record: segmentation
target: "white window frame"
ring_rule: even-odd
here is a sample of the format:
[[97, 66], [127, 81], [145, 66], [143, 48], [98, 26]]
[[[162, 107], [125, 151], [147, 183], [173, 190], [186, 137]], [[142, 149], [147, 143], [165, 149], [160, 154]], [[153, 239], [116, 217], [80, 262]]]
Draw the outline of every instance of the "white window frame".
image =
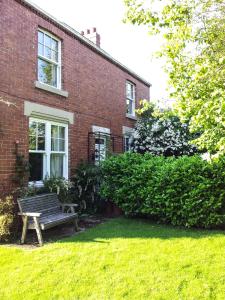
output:
[[[42, 55], [41, 56], [38, 52], [38, 58], [39, 60], [39, 58], [56, 66], [57, 66], [57, 86], [50, 85], [46, 83], [39, 81], [39, 78], [36, 79], [40, 82], [40, 83], [45, 85], [48, 86], [59, 89], [61, 90], [62, 86], [61, 81], [61, 44], [61, 40], [54, 35], [47, 31], [40, 28], [38, 28], [38, 32], [42, 32], [45, 35], [47, 35], [58, 42], [58, 62], [57, 62]], [[37, 77], [38, 77], [38, 71], [39, 73], [38, 67], [38, 59], [37, 61]], [[44, 37], [44, 42], [43, 47], [44, 45], [44, 52], [45, 50], [45, 39]], [[38, 43], [39, 45], [39, 41], [38, 39]], [[38, 45], [37, 46], [38, 48]]]
[[[136, 85], [130, 81], [128, 79], [126, 82], [126, 106], [127, 104], [127, 99], [129, 102], [132, 101], [132, 112], [127, 112], [127, 115], [130, 115], [135, 117], [135, 110], [136, 94]], [[133, 98], [128, 96], [127, 91], [127, 86], [130, 85], [133, 87]]]
[[[44, 123], [45, 125], [45, 150], [29, 150], [29, 153], [43, 153], [44, 157], [43, 158], [43, 176], [42, 180], [33, 182], [34, 181], [29, 181], [29, 185], [41, 186], [43, 185], [43, 181], [45, 178], [50, 176], [50, 166], [51, 154], [64, 154], [63, 165], [63, 177], [68, 180], [68, 124], [64, 123], [62, 123], [36, 118], [31, 117], [29, 120], [29, 125], [31, 122], [35, 122]], [[65, 151], [52, 151], [51, 148], [51, 125], [53, 125], [60, 126], [65, 128]]]

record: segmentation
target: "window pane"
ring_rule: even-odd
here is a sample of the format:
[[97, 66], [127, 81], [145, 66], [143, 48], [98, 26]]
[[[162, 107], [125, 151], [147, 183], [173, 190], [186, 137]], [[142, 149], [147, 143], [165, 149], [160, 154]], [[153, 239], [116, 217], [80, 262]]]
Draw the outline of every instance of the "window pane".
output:
[[106, 140], [103, 138], [96, 138], [95, 141], [95, 161], [98, 162], [105, 160], [106, 156]]
[[51, 150], [54, 151], [59, 151], [58, 143], [58, 139], [52, 138], [51, 141]]
[[131, 84], [132, 83], [127, 83], [126, 86], [126, 97], [130, 99], [134, 99], [135, 97], [135, 85]]
[[51, 125], [51, 137], [54, 138], [58, 138], [58, 126], [55, 125]]
[[45, 51], [44, 55], [46, 58], [51, 59], [51, 53], [52, 51], [49, 47], [45, 46]]
[[38, 54], [43, 56], [44, 54], [44, 46], [42, 44], [38, 43]]
[[53, 50], [52, 51], [52, 59], [53, 61], [58, 62], [58, 52], [57, 52]]
[[38, 31], [38, 42], [42, 44], [44, 44], [44, 36], [43, 32]]
[[53, 76], [52, 71], [52, 64], [45, 61], [41, 59], [38, 59], [38, 79], [39, 81], [47, 84], [52, 85], [53, 78], [51, 77]]
[[29, 157], [30, 173], [29, 181], [39, 181], [43, 179], [43, 154], [39, 153], [29, 153]]
[[38, 149], [36, 150], [45, 150], [45, 138], [43, 137], [38, 137]]
[[56, 87], [57, 87], [57, 66], [53, 65], [52, 66], [52, 85]]
[[127, 85], [127, 91], [126, 92], [127, 98], [131, 98], [131, 86], [128, 82]]
[[65, 141], [63, 139], [59, 139], [59, 151], [65, 151]]
[[135, 86], [131, 85], [131, 98], [134, 99], [134, 87]]
[[64, 139], [65, 137], [65, 127], [59, 126], [59, 138], [60, 138]]
[[43, 123], [38, 123], [38, 136], [43, 136], [41, 137], [45, 136], [45, 124]]
[[129, 151], [130, 149], [130, 137], [129, 136], [125, 136], [124, 139], [124, 151]]
[[62, 154], [51, 154], [50, 169], [50, 176], [53, 177], [63, 177], [63, 165], [64, 155]]
[[132, 100], [128, 100], [127, 98], [127, 113], [129, 114], [133, 114], [133, 101]]
[[51, 37], [46, 34], [45, 35], [45, 46], [49, 47], [50, 49], [51, 47]]
[[35, 122], [30, 122], [29, 127], [29, 135], [36, 135], [36, 131], [37, 123]]
[[29, 150], [36, 150], [36, 136], [29, 136]]
[[58, 51], [58, 41], [57, 41], [54, 39], [52, 39], [52, 48], [54, 51]]

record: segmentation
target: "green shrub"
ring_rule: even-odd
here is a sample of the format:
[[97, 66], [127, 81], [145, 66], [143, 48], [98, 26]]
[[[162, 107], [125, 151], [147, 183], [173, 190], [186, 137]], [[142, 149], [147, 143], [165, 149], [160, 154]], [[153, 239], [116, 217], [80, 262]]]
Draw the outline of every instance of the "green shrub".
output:
[[10, 239], [15, 232], [15, 206], [14, 202], [13, 197], [9, 196], [4, 199], [0, 199], [0, 242], [7, 241]]
[[58, 177], [48, 177], [43, 181], [44, 185], [43, 187], [37, 187], [33, 186], [25, 187], [17, 189], [17, 193], [18, 197], [23, 198], [36, 195], [36, 194], [49, 193], [57, 193], [60, 201], [66, 203], [77, 203], [79, 206], [79, 213], [84, 211], [90, 213], [100, 212], [105, 201], [101, 199], [99, 195], [99, 188], [101, 180], [101, 170], [100, 166], [91, 165], [87, 163], [81, 162], [74, 171], [74, 175], [68, 180]]
[[72, 190], [76, 200], [79, 204], [81, 209], [86, 211], [90, 213], [100, 212], [104, 204], [104, 200], [101, 199], [99, 193], [99, 188], [102, 180], [101, 167], [83, 162], [81, 162], [74, 171], [74, 175], [71, 177], [71, 181], [73, 184]]
[[73, 195], [71, 194], [71, 190], [72, 184], [70, 181], [63, 178], [57, 177], [49, 177], [51, 178], [47, 178], [43, 181], [44, 185], [42, 191], [53, 193], [57, 193], [58, 197], [60, 201], [65, 203], [66, 202], [68, 203], [73, 202]]
[[143, 155], [132, 153], [127, 153], [117, 157], [113, 157], [104, 162], [102, 166], [104, 181], [101, 190], [103, 196], [112, 200], [128, 215], [139, 215], [141, 214], [152, 217], [161, 222], [190, 227], [194, 226], [208, 228], [215, 227], [224, 223], [225, 183], [225, 163], [224, 158], [217, 162], [210, 163], [197, 156], [189, 157], [185, 156], [177, 158], [165, 158], [157, 156], [152, 156], [148, 154]]
[[8, 241], [10, 239], [12, 232], [13, 225], [14, 223], [14, 219], [13, 215], [9, 214], [4, 214], [6, 215], [0, 215], [0, 242], [4, 241]]

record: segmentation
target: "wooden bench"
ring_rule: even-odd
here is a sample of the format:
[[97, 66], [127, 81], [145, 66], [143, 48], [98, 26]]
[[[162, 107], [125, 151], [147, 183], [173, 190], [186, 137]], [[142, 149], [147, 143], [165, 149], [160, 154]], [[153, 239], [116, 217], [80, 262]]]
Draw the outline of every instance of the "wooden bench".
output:
[[32, 229], [36, 230], [38, 239], [40, 246], [44, 245], [43, 244], [43, 240], [41, 230], [45, 230], [58, 225], [69, 222], [73, 222], [75, 226], [75, 230], [78, 231], [78, 223], [77, 225], [78, 216], [75, 212], [75, 208], [77, 204], [60, 203], [57, 194], [50, 193], [52, 194], [43, 194], [21, 199], [18, 199], [18, 203], [20, 211], [18, 214], [22, 216], [23, 222], [23, 227], [21, 241], [22, 245], [25, 241], [26, 237], [27, 229]]

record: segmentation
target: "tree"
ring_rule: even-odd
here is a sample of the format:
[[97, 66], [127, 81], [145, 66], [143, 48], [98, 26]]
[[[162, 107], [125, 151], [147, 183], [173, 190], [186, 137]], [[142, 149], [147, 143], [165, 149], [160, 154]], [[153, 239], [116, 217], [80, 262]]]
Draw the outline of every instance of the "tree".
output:
[[190, 125], [191, 132], [201, 132], [200, 136], [194, 141], [200, 148], [204, 148], [214, 155], [225, 154], [225, 49], [224, 45], [225, 35], [225, 2], [221, 0], [169, 0], [165, 1], [155, 0], [143, 2], [136, 0], [124, 0], [127, 7], [126, 20], [134, 24], [143, 25], [148, 26], [151, 34], [158, 34], [163, 36], [164, 44], [158, 55], [165, 57], [167, 62], [165, 68], [169, 76], [169, 83], [172, 88], [171, 96], [176, 100], [176, 109], [183, 122], [189, 119]]
[[182, 124], [177, 116], [168, 110], [163, 111], [159, 111], [155, 106], [147, 101], [142, 101], [142, 108], [137, 111], [140, 117], [137, 123], [135, 130], [133, 145], [132, 147], [134, 152], [142, 153], [148, 152], [154, 155], [172, 156], [191, 155], [197, 152], [197, 147], [189, 143], [193, 136], [189, 133], [188, 124]]

